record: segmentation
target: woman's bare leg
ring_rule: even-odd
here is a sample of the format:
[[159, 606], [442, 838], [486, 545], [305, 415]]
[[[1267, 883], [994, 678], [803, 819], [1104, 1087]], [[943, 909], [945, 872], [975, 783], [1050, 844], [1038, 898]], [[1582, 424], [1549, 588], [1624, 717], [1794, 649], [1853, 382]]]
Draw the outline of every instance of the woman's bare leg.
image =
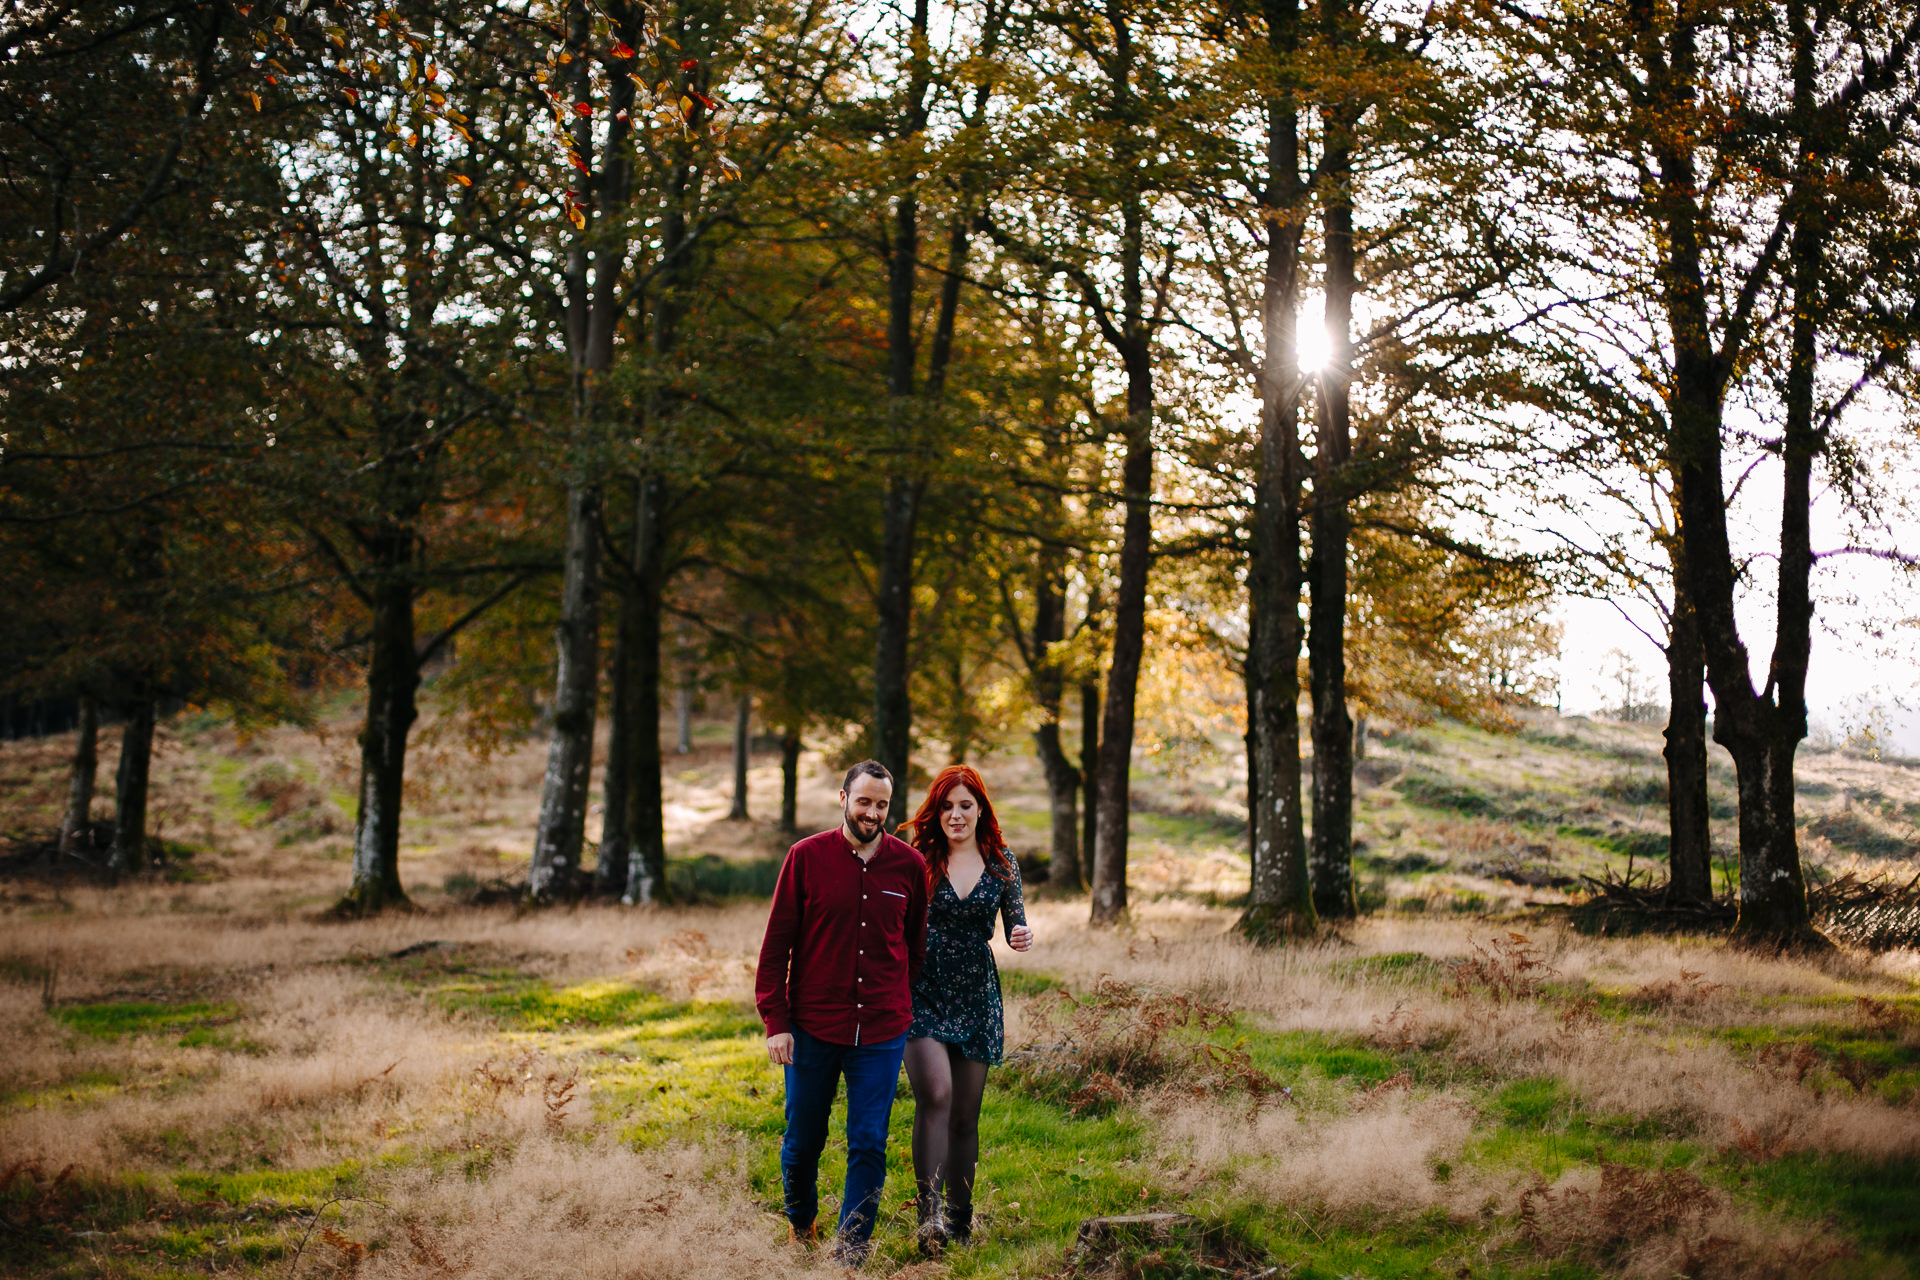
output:
[[966, 1058], [953, 1046], [941, 1046], [949, 1050], [950, 1094], [947, 1148], [943, 1171], [950, 1233], [957, 1240], [964, 1241], [971, 1235], [973, 1192], [979, 1145], [978, 1125], [989, 1068], [988, 1064]]
[[920, 1220], [923, 1224], [940, 1217], [940, 1186], [949, 1158], [949, 1138], [952, 1111], [953, 1081], [947, 1044], [931, 1038], [909, 1039], [905, 1052], [906, 1071], [916, 1104], [912, 1138], [912, 1152], [919, 1199]]

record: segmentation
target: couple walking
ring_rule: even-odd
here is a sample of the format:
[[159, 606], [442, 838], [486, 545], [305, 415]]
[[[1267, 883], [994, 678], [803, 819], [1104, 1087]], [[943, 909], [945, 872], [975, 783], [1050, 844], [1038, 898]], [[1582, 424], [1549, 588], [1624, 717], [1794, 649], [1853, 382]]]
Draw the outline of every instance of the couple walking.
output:
[[949, 766], [933, 780], [926, 799], [907, 827], [911, 844], [882, 831], [894, 786], [886, 768], [866, 760], [848, 770], [840, 795], [844, 824], [792, 846], [779, 874], [756, 975], [756, 1003], [766, 1027], [769, 1059], [785, 1069], [787, 1128], [780, 1155], [785, 1209], [795, 1240], [817, 1241], [817, 1170], [840, 1080], [847, 1082], [847, 1171], [834, 1256], [854, 1267], [865, 1261], [881, 1200], [891, 1108], [903, 1059], [916, 1103], [913, 1148], [922, 1251], [970, 1239], [979, 1114], [989, 1066], [1000, 1062], [1003, 1044], [1001, 993], [990, 944], [996, 916], [1004, 919], [1009, 946], [1025, 952], [1034, 940], [1025, 921], [1020, 879], [979, 774], [968, 765]]

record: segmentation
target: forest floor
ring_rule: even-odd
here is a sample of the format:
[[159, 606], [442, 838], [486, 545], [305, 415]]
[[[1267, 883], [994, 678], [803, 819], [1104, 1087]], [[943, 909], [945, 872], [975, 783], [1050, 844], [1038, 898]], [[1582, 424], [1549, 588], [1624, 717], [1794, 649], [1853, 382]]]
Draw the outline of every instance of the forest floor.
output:
[[[1127, 927], [1089, 930], [1083, 899], [1035, 890], [1033, 952], [1000, 954], [1014, 1055], [993, 1076], [983, 1120], [977, 1240], [934, 1264], [913, 1256], [908, 1094], [897, 1103], [876, 1275], [1058, 1277], [1895, 1276], [1920, 1274], [1920, 952], [1842, 952], [1816, 960], [1758, 956], [1700, 938], [1602, 938], [1571, 931], [1553, 912], [1591, 876], [1665, 869], [1658, 730], [1540, 716], [1510, 736], [1440, 724], [1369, 739], [1355, 814], [1366, 916], [1309, 943], [1256, 951], [1229, 933], [1247, 874], [1234, 760], [1178, 772], [1142, 762]], [[728, 822], [726, 726], [703, 723], [692, 754], [668, 760], [670, 851], [688, 906], [637, 910], [593, 904], [525, 912], [485, 892], [524, 875], [543, 753], [532, 741], [482, 756], [429, 723], [410, 784], [402, 873], [419, 910], [345, 922], [326, 911], [345, 888], [354, 750], [349, 726], [243, 735], [206, 716], [176, 719], [162, 731], [153, 805], [169, 868], [118, 887], [12, 871], [0, 892], [0, 1274], [27, 1276], [729, 1276], [828, 1273], [824, 1258], [788, 1247], [777, 1211], [781, 1090], [749, 1001], [766, 887], [786, 838], [774, 828], [778, 757], [755, 756], [751, 822]], [[1919, 867], [1920, 769], [1812, 748], [1802, 756], [1803, 838], [1811, 875]], [[44, 839], [58, 811], [69, 737], [0, 745], [0, 855]], [[1045, 792], [1028, 756], [1010, 749], [980, 759], [1016, 848], [1045, 844]], [[1075, 1251], [1082, 1219], [1150, 1211], [1192, 1215], [1171, 1225]], [[829, 825], [836, 779], [827, 754], [807, 754], [801, 825]], [[821, 1178], [830, 1213], [845, 1151], [834, 1142]], [[1717, 829], [1731, 821], [1724, 761], [1715, 765]]]

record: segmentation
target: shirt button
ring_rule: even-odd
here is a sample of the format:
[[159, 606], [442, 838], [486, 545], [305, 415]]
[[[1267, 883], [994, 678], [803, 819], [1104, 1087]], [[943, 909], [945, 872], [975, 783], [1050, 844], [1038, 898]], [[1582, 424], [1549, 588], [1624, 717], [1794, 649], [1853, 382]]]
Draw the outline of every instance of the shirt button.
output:
[[863, 900], [867, 900], [868, 896], [868, 895], [863, 893], [862, 898]]
[[863, 1008], [863, 1004], [859, 1003], [856, 1003], [856, 1008]]

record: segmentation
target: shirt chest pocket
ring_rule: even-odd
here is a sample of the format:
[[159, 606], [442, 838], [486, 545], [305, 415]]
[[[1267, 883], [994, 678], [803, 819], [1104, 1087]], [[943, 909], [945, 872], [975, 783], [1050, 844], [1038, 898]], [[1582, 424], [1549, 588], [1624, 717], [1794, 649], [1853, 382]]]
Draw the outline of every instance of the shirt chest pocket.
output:
[[908, 899], [904, 892], [887, 889], [875, 889], [870, 894], [868, 905], [871, 909], [871, 917], [882, 927], [892, 931], [898, 931], [904, 918]]

